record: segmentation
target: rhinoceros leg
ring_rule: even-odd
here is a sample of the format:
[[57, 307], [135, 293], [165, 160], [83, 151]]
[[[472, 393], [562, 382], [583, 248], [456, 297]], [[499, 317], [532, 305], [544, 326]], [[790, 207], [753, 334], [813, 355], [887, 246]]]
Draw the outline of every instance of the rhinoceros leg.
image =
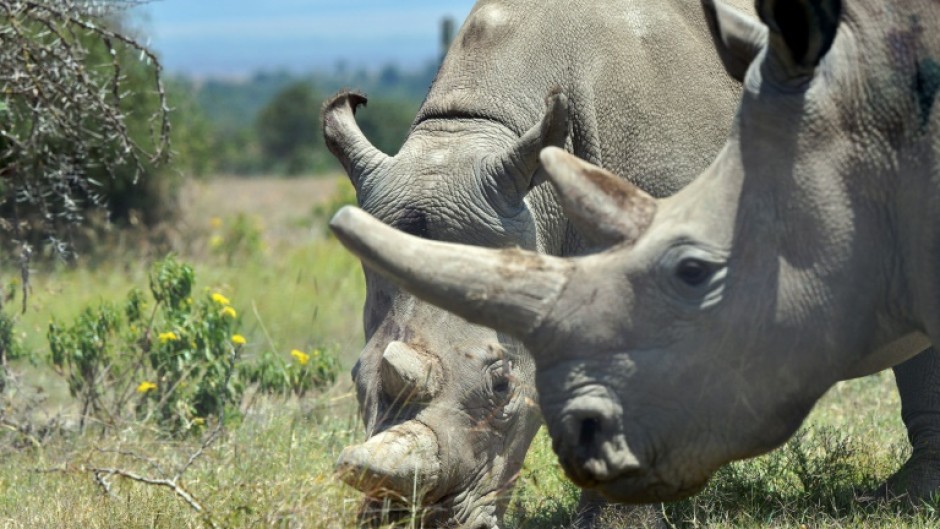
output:
[[911, 457], [882, 487], [881, 495], [892, 497], [905, 495], [913, 501], [927, 498], [940, 491], [940, 351], [932, 347], [894, 368], [895, 375], [902, 403], [902, 416], [913, 450]]
[[600, 495], [595, 492], [587, 490], [582, 490], [578, 507], [578, 512], [572, 525], [572, 529], [602, 529], [627, 527], [641, 529], [663, 529], [667, 527], [656, 504], [634, 505], [610, 504]]

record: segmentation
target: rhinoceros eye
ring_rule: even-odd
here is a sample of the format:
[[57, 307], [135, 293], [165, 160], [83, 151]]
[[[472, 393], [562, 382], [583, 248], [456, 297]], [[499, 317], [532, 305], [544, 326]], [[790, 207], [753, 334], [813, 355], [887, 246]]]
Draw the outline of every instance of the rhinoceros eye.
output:
[[714, 272], [714, 268], [712, 264], [700, 259], [692, 258], [687, 258], [680, 261], [677, 266], [675, 272], [676, 276], [684, 283], [693, 287], [697, 287], [707, 282]]
[[684, 306], [699, 309], [711, 307], [721, 300], [728, 273], [728, 258], [726, 252], [711, 248], [703, 244], [695, 244], [684, 241], [668, 249], [662, 256], [662, 276], [666, 281], [666, 291], [674, 299]]

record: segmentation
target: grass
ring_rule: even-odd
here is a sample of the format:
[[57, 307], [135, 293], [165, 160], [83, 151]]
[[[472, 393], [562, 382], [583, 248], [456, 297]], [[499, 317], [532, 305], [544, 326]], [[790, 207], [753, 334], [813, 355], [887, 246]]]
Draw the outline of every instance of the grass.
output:
[[[338, 355], [348, 372], [362, 343], [360, 309], [365, 294], [358, 262], [325, 234], [323, 211], [330, 208], [335, 181], [277, 181], [268, 186], [256, 181], [223, 180], [189, 188], [177, 243], [184, 259], [195, 263], [200, 287], [220, 290], [230, 297], [242, 317], [249, 353], [268, 348], [281, 351], [322, 347]], [[902, 504], [864, 504], [857, 497], [887, 477], [905, 459], [908, 450], [891, 373], [837, 384], [820, 402], [796, 439], [769, 455], [723, 468], [706, 490], [691, 500], [651, 507], [673, 527], [807, 527], [816, 528], [883, 527], [940, 527], [932, 504], [914, 511]], [[211, 514], [212, 521], [221, 527], [332, 528], [353, 527], [361, 496], [334, 477], [332, 466], [341, 448], [363, 437], [348, 376], [344, 372], [336, 386], [324, 394], [299, 400], [256, 399], [239, 424], [231, 428], [184, 474], [183, 485]], [[104, 435], [63, 433], [36, 447], [20, 436], [0, 449], [0, 527], [165, 528], [204, 527], [206, 520], [168, 489], [110, 477], [108, 494], [87, 467], [120, 467], [154, 477], [161, 473], [150, 464], [126, 454], [146, 454], [167, 471], [184, 463], [200, 442], [171, 443], [156, 433], [133, 425]], [[149, 259], [135, 258], [134, 241], [125, 241], [125, 249], [83, 265], [40, 270], [34, 275], [31, 302], [18, 327], [26, 344], [43, 354], [45, 330], [51, 316], [67, 320], [87, 304], [119, 299], [133, 286], [146, 287]], [[578, 490], [565, 479], [551, 451], [549, 438], [542, 430], [530, 450], [505, 523], [511, 529], [544, 529], [568, 526], [577, 505]], [[17, 366], [27, 390], [46, 399], [33, 418], [74, 413], [72, 402], [58, 377], [41, 364]], [[242, 214], [241, 230], [257, 230], [258, 242], [222, 255], [212, 249], [211, 239], [233, 226]], [[604, 515], [612, 526], [655, 526], [647, 513], [612, 510]]]

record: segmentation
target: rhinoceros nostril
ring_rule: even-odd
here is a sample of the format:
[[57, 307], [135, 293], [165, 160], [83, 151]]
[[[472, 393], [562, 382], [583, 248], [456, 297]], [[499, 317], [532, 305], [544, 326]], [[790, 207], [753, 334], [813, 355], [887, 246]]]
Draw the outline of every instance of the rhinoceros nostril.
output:
[[578, 442], [580, 446], [585, 447], [593, 446], [597, 437], [601, 432], [601, 423], [599, 419], [593, 417], [583, 418], [580, 424], [579, 437]]

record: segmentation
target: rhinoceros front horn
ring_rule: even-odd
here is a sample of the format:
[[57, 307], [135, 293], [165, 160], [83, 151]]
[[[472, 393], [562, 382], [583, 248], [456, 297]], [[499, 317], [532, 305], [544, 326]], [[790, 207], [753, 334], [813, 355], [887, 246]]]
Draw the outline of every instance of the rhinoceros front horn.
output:
[[562, 259], [514, 249], [498, 250], [425, 240], [390, 228], [358, 208], [346, 206], [335, 215], [330, 224], [338, 239], [367, 265], [420, 298], [477, 323], [524, 338], [539, 326], [565, 285], [574, 265]]
[[391, 158], [372, 145], [362, 132], [355, 119], [355, 111], [359, 105], [365, 106], [367, 101], [366, 97], [353, 92], [343, 91], [336, 95], [325, 103], [322, 112], [322, 122], [324, 138], [328, 148], [341, 163], [355, 186], [358, 189], [363, 178]]
[[441, 478], [441, 466], [438, 442], [435, 435], [427, 426], [412, 420], [392, 427], [375, 435], [362, 444], [348, 447], [343, 450], [335, 466], [336, 471], [341, 479], [351, 486], [372, 497], [389, 497], [408, 500], [419, 499], [437, 487]]

